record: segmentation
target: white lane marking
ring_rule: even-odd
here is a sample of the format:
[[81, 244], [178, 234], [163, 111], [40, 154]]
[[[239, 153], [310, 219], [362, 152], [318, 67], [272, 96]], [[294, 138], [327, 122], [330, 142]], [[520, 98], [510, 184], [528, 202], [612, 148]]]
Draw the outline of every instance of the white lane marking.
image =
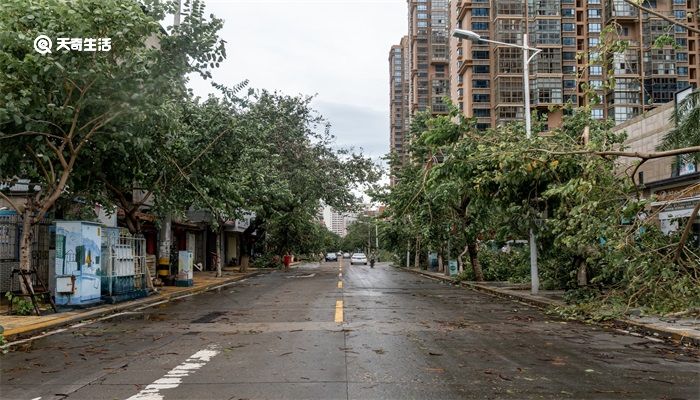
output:
[[191, 356], [184, 362], [172, 369], [161, 378], [152, 383], [135, 395], [128, 398], [127, 400], [163, 400], [164, 398], [160, 391], [166, 389], [173, 389], [178, 387], [182, 383], [182, 379], [197, 371], [209, 362], [215, 356], [220, 353], [215, 346], [211, 346], [206, 349], [201, 350]]
[[343, 272], [339, 273], [338, 277], [339, 275], [339, 278], [342, 278], [343, 274], [342, 276], [342, 273]]

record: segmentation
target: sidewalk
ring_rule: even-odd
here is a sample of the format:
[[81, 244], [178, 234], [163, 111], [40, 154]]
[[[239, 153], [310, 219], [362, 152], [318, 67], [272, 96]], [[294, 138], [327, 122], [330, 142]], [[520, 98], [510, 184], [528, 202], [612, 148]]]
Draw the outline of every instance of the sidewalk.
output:
[[188, 287], [163, 286], [157, 288], [158, 292], [147, 297], [115, 304], [101, 305], [89, 308], [56, 313], [45, 311], [47, 315], [35, 316], [37, 315], [23, 316], [7, 315], [6, 307], [0, 316], [0, 324], [4, 329], [3, 334], [6, 340], [11, 340], [19, 336], [47, 330], [82, 321], [96, 318], [150, 304], [167, 301], [180, 296], [208, 291], [215, 287], [237, 281], [271, 271], [271, 269], [259, 269], [251, 268], [245, 273], [240, 273], [236, 270], [224, 270], [221, 277], [216, 278], [216, 271], [194, 272], [194, 286]]
[[[650, 335], [651, 340], [667, 339], [682, 344], [691, 344], [695, 346], [700, 346], [700, 319], [696, 318], [633, 317], [612, 320], [603, 324], [611, 325], [618, 331], [636, 336]], [[551, 307], [566, 305], [563, 299], [564, 291], [556, 291], [540, 290], [538, 295], [532, 295], [529, 291], [529, 285], [510, 284], [502, 282], [460, 282], [461, 286], [496, 296], [520, 301], [544, 309]], [[400, 267], [399, 269], [425, 276], [430, 278], [452, 283], [453, 279], [440, 272], [434, 272]]]

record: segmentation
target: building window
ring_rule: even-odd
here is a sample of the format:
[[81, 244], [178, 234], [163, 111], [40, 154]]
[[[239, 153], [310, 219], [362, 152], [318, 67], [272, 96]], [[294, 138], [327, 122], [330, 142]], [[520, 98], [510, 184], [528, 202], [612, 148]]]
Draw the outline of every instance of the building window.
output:
[[601, 24], [599, 23], [589, 23], [588, 25], [588, 29], [589, 33], [599, 33], [601, 30]]
[[428, 17], [427, 13], [418, 13], [417, 15], [417, 19], [427, 19]]
[[589, 9], [588, 12], [588, 18], [591, 19], [597, 19], [601, 17], [601, 9]]
[[490, 66], [488, 65], [474, 65], [473, 70], [475, 74], [488, 74], [490, 71]]
[[592, 109], [591, 112], [591, 116], [595, 119], [603, 119], [603, 110], [601, 109]]
[[488, 80], [473, 80], [472, 83], [473, 88], [481, 89], [484, 88], [489, 88], [490, 86], [490, 81]]
[[590, 88], [595, 90], [599, 90], [602, 89], [603, 85], [603, 84], [602, 80], [590, 80], [589, 83]]
[[589, 47], [597, 47], [599, 44], [599, 38], [595, 37], [592, 37], [588, 39], [588, 43]]
[[541, 104], [562, 104], [562, 81], [557, 78], [538, 78], [535, 85], [535, 94], [537, 101]]
[[686, 17], [686, 11], [684, 10], [673, 10], [674, 18], [679, 19], [685, 19]]
[[427, 27], [427, 21], [417, 21], [417, 26], [420, 27]]
[[572, 89], [576, 88], [576, 81], [574, 80], [563, 80], [563, 87], [566, 89]]
[[576, 72], [576, 66], [570, 65], [566, 65], [562, 66], [562, 73], [565, 74], [575, 74]]
[[632, 107], [615, 107], [614, 110], [615, 116], [615, 120], [618, 124], [626, 121], [636, 116], [637, 114], [636, 108]]
[[589, 74], [594, 76], [598, 76], [602, 75], [602, 67], [600, 66], [590, 66], [589, 69]]
[[473, 94], [473, 102], [478, 103], [486, 103], [490, 102], [490, 95], [488, 94]]
[[576, 45], [576, 39], [573, 37], [563, 37], [562, 40], [562, 44], [568, 46], [572, 46]]
[[571, 23], [566, 23], [562, 24], [562, 31], [567, 32], [574, 32], [575, 30], [575, 24]]
[[423, 4], [419, 4], [418, 6], [417, 4], [417, 10], [420, 11], [427, 11], [427, 5]]
[[474, 113], [474, 117], [481, 118], [485, 118], [490, 117], [490, 109], [475, 109], [473, 111]]
[[480, 60], [484, 60], [489, 59], [489, 51], [479, 51], [473, 50], [472, 53], [472, 58], [475, 59]]
[[688, 74], [688, 67], [678, 67], [677, 70], [677, 74], [683, 76], [687, 76]]
[[687, 61], [688, 59], [688, 55], [687, 53], [679, 52], [680, 53], [676, 53], [676, 60], [679, 61]]
[[562, 13], [563, 17], [574, 17], [575, 15], [575, 10], [571, 8], [564, 8], [563, 10], [562, 8]]
[[483, 30], [488, 31], [489, 29], [489, 23], [487, 22], [473, 22], [472, 25], [472, 30], [476, 31], [477, 30]]
[[562, 59], [566, 61], [571, 61], [576, 59], [576, 53], [574, 52], [563, 52], [562, 55]]
[[561, 43], [561, 27], [558, 20], [536, 20], [536, 26], [535, 39], [537, 44], [553, 45], [557, 45]]
[[487, 8], [473, 8], [472, 11], [472, 16], [480, 16], [478, 17], [485, 16], [489, 16], [489, 9]]

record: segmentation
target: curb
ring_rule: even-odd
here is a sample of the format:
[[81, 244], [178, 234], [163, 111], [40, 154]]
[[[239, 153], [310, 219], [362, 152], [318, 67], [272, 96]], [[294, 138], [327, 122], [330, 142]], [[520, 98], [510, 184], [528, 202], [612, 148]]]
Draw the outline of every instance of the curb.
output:
[[[622, 318], [618, 318], [607, 322], [597, 324], [616, 330], [618, 332], [639, 337], [645, 337], [652, 340], [659, 340], [663, 339], [679, 345], [691, 345], [696, 347], [700, 347], [700, 337], [685, 334], [685, 332], [679, 332], [665, 329], [643, 323]], [[534, 297], [528, 294], [516, 294], [495, 288], [470, 282], [459, 282], [460, 286], [494, 296], [522, 302], [541, 309], [564, 305], [558, 301]], [[442, 276], [438, 276], [419, 270], [402, 267], [394, 267], [398, 269], [409, 272], [429, 278], [455, 284], [450, 277]]]
[[49, 321], [41, 322], [13, 329], [6, 329], [3, 334], [6, 341], [53, 328], [58, 328], [67, 325], [93, 319], [115, 313], [155, 303], [166, 302], [187, 295], [197, 294], [215, 289], [219, 287], [258, 275], [269, 273], [270, 271], [263, 270], [252, 272], [242, 276], [234, 277], [218, 282], [208, 284], [204, 286], [188, 289], [168, 294], [158, 294], [149, 296], [145, 298], [114, 305], [103, 306], [93, 310], [88, 310], [72, 316], [63, 318], [59, 318]]

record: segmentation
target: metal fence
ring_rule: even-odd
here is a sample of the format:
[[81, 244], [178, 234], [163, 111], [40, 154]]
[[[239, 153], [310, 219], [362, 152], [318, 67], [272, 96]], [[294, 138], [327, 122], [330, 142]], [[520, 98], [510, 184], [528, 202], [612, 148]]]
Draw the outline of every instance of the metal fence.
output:
[[101, 281], [102, 295], [111, 296], [126, 294], [130, 292], [146, 289], [146, 239], [141, 235], [131, 235], [125, 228], [104, 228], [102, 236]]
[[[13, 269], [19, 268], [20, 254], [20, 241], [22, 233], [22, 225], [20, 215], [0, 215], [0, 294], [13, 290], [20, 290], [18, 279], [11, 280], [10, 276]], [[37, 270], [37, 274], [46, 286], [50, 285], [49, 279], [51, 259], [50, 252], [54, 247], [52, 224], [47, 220], [43, 220], [32, 227], [33, 231], [30, 258], [31, 265]], [[34, 282], [36, 285], [36, 278], [33, 278]]]

